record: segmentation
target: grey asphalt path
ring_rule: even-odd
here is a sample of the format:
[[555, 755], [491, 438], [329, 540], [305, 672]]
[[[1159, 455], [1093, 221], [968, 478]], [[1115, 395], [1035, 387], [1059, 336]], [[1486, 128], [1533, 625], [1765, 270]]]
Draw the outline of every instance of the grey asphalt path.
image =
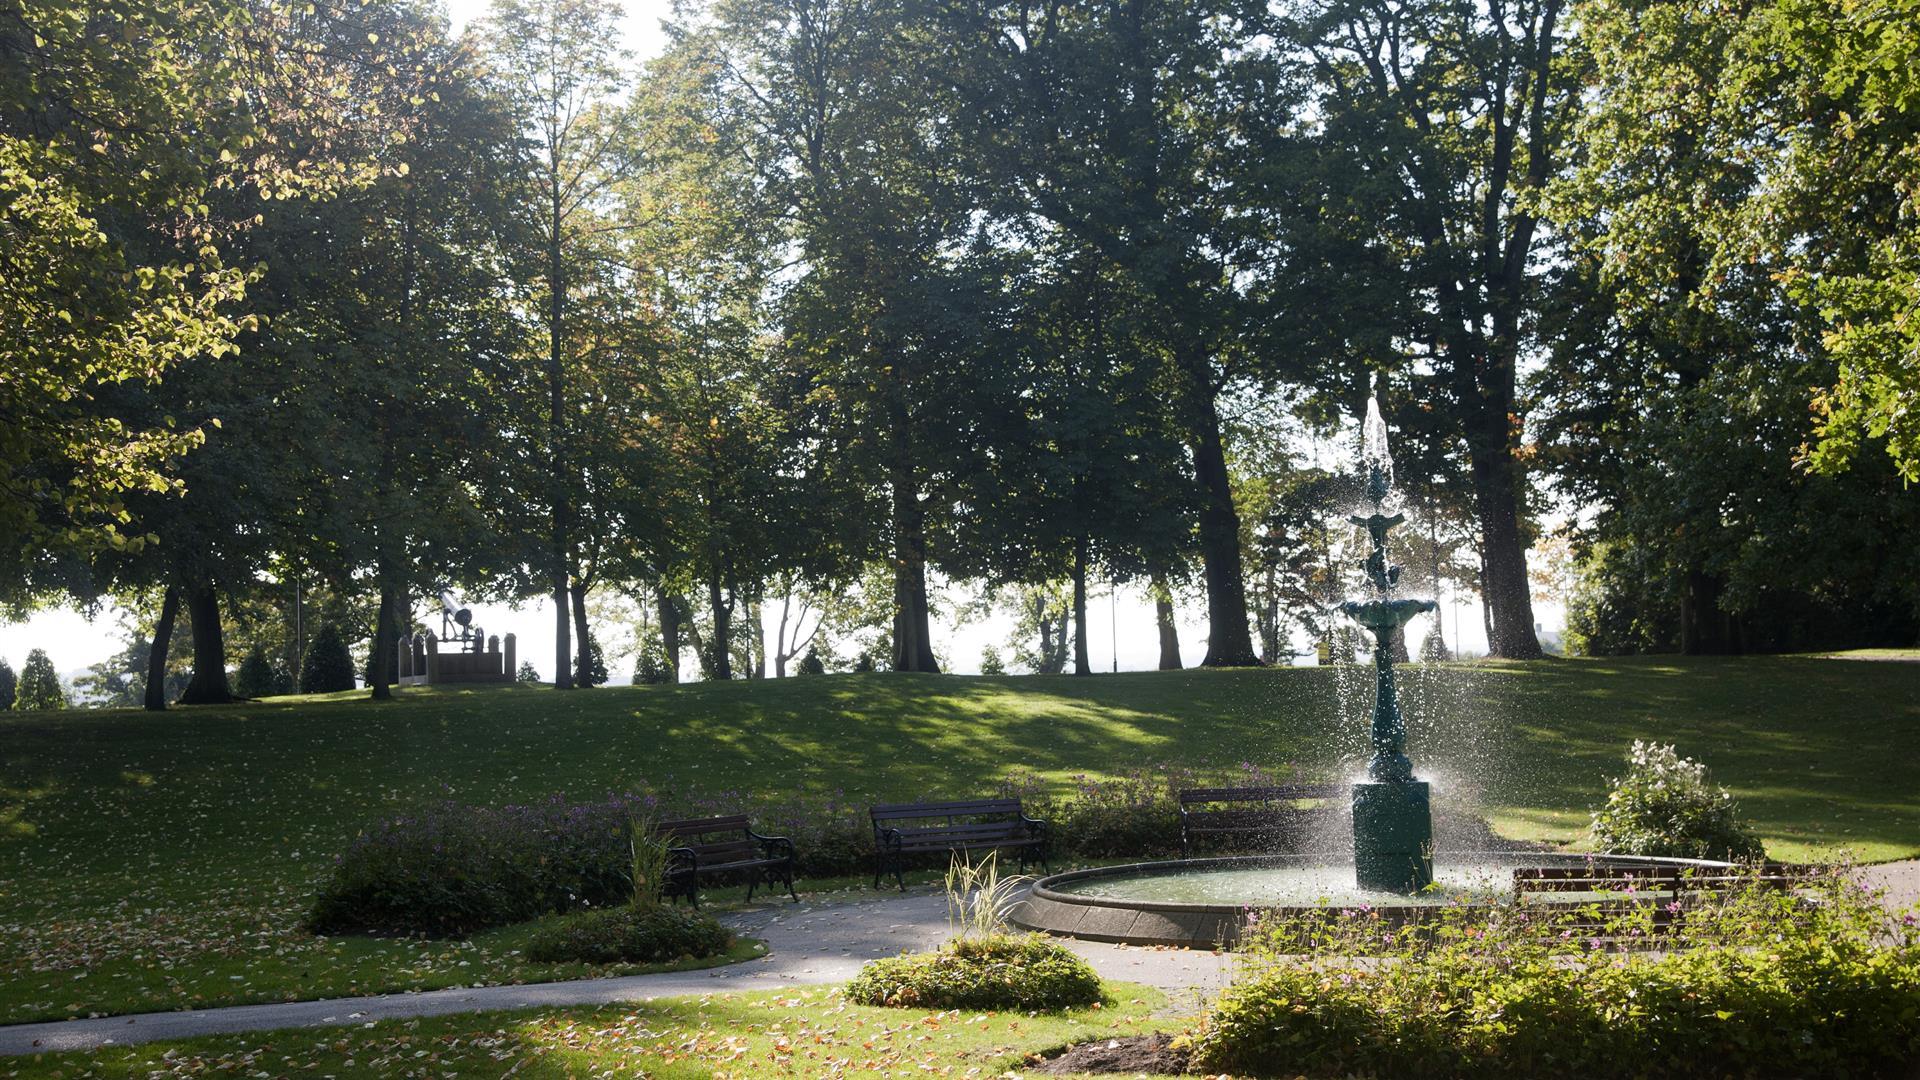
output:
[[[708, 970], [512, 986], [482, 987], [158, 1013], [0, 1027], [0, 1056], [95, 1048], [214, 1034], [310, 1027], [366, 1025], [386, 1020], [535, 1007], [584, 1006], [839, 983], [851, 979], [868, 959], [932, 948], [948, 936], [944, 893], [924, 890], [775, 905], [729, 914], [724, 920], [741, 933], [767, 941], [768, 957]], [[1118, 946], [1065, 940], [1106, 978], [1147, 984], [1187, 999], [1227, 985], [1232, 958], [1211, 952]]]

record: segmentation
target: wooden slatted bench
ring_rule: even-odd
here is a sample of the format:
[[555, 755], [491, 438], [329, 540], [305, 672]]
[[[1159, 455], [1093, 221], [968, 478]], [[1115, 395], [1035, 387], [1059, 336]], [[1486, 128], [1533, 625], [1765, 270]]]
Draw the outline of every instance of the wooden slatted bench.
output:
[[[1550, 904], [1565, 909], [1579, 904], [1591, 908], [1591, 919], [1572, 918], [1570, 929], [1598, 930], [1610, 920], [1641, 905], [1652, 904], [1651, 920], [1656, 930], [1668, 929], [1683, 918], [1687, 907], [1707, 897], [1755, 886], [1772, 890], [1790, 890], [1810, 880], [1818, 868], [1778, 863], [1739, 867], [1614, 863], [1599, 861], [1581, 866], [1516, 868], [1513, 875], [1515, 899], [1520, 903]], [[1582, 894], [1595, 898], [1584, 902], [1573, 894]]]
[[662, 821], [654, 825], [651, 831], [669, 844], [663, 893], [669, 898], [684, 896], [697, 907], [699, 885], [702, 878], [719, 877], [745, 878], [749, 901], [757, 885], [783, 883], [794, 900], [798, 899], [793, 887], [794, 845], [785, 837], [761, 835], [752, 829], [749, 816], [735, 815], [710, 818]]
[[1004, 849], [1015, 853], [1023, 872], [1031, 859], [1047, 869], [1051, 830], [1048, 822], [1025, 815], [1019, 799], [1004, 798], [940, 802], [874, 805], [870, 809], [875, 845], [874, 888], [878, 888], [883, 877], [890, 872], [904, 891], [902, 872], [906, 860], [916, 855]]
[[1243, 840], [1267, 850], [1299, 850], [1303, 840], [1325, 825], [1327, 817], [1339, 815], [1347, 806], [1351, 792], [1340, 784], [1298, 784], [1277, 786], [1185, 789], [1178, 793], [1181, 857], [1190, 858], [1202, 841]]

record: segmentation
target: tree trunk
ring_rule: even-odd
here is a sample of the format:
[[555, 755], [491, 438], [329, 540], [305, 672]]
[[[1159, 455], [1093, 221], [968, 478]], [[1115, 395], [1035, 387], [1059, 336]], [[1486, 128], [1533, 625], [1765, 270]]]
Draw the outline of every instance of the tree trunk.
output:
[[165, 685], [169, 652], [180, 601], [179, 587], [169, 584], [165, 590], [148, 660], [147, 681], [143, 706], [149, 711], [164, 711], [167, 707]]
[[1076, 541], [1072, 571], [1074, 634], [1074, 674], [1083, 676], [1091, 674], [1089, 651], [1087, 616], [1086, 579], [1087, 543], [1083, 538]]
[[1183, 666], [1181, 657], [1174, 609], [1168, 584], [1163, 572], [1156, 571], [1152, 574], [1150, 587], [1153, 594], [1159, 641], [1159, 670], [1180, 670]]
[[1513, 453], [1511, 421], [1506, 406], [1498, 398], [1482, 403], [1470, 419], [1469, 451], [1478, 522], [1481, 529], [1485, 600], [1491, 622], [1489, 655], [1508, 659], [1535, 659], [1543, 655], [1535, 633], [1524, 542], [1519, 529], [1520, 470]]
[[588, 688], [595, 685], [591, 671], [591, 641], [585, 604], [590, 585], [583, 580], [575, 578], [570, 581], [569, 591], [570, 609], [574, 655], [572, 661], [576, 688]]
[[549, 343], [548, 367], [550, 420], [550, 496], [552, 500], [551, 575], [556, 624], [555, 689], [573, 688], [569, 616], [569, 578], [572, 560], [569, 542], [569, 503], [566, 478], [566, 429], [563, 326], [565, 293], [564, 266], [561, 237], [562, 193], [557, 175], [552, 182], [549, 245]]
[[1208, 601], [1209, 638], [1203, 666], [1258, 666], [1251, 638], [1240, 546], [1240, 522], [1234, 506], [1214, 394], [1204, 361], [1189, 361], [1189, 380], [1195, 384], [1197, 418], [1192, 435], [1195, 474], [1202, 493], [1199, 537]]
[[709, 596], [712, 621], [712, 631], [705, 647], [710, 656], [706, 666], [708, 677], [717, 680], [730, 680], [732, 676], [731, 663], [730, 608], [723, 600], [721, 585], [717, 576], [709, 576]]
[[895, 592], [892, 669], [898, 671], [938, 673], [939, 667], [931, 646], [929, 609], [925, 569], [924, 517], [908, 465], [896, 465], [892, 482], [894, 528]]
[[749, 602], [748, 609], [753, 661], [752, 678], [762, 680], [766, 679], [767, 655], [761, 604], [758, 599]]
[[655, 584], [654, 592], [660, 625], [663, 648], [665, 652], [670, 683], [679, 683], [679, 667], [682, 648], [681, 638], [682, 614], [678, 598], [669, 593], [663, 585]]
[[396, 659], [399, 598], [390, 577], [382, 573], [379, 606], [372, 642], [369, 669], [371, 697], [375, 700], [390, 700]]
[[187, 603], [194, 648], [194, 670], [191, 680], [179, 699], [180, 704], [224, 704], [234, 701], [225, 667], [224, 633], [220, 621], [217, 591], [210, 582], [194, 586], [188, 593]]

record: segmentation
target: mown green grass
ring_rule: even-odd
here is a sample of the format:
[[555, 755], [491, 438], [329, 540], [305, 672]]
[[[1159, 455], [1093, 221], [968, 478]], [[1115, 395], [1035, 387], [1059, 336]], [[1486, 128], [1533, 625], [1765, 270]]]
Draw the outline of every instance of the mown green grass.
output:
[[[1316, 778], [1352, 775], [1364, 753], [1372, 673], [1355, 668], [1003, 678], [873, 675], [559, 693], [522, 687], [404, 692], [388, 705], [350, 695], [176, 711], [7, 715], [0, 732], [0, 1021], [503, 980], [519, 965], [510, 945], [314, 940], [296, 924], [330, 860], [366, 824], [431, 799], [494, 803], [562, 795], [586, 799], [645, 783], [661, 789], [835, 792], [850, 802], [980, 794], [1011, 769], [1032, 769], [1065, 786], [1076, 773], [1116, 775], [1155, 762], [1229, 767], [1242, 759]], [[1437, 780], [1435, 801], [1477, 808], [1509, 835], [1576, 840], [1633, 738], [1673, 741], [1734, 789], [1776, 856], [1800, 859], [1847, 847], [1866, 860], [1920, 853], [1920, 665], [1807, 658], [1582, 661], [1413, 667], [1402, 673], [1415, 763]]]
[[166, 1075], [333, 1076], [343, 1080], [455, 1076], [537, 1078], [641, 1075], [669, 1080], [741, 1076], [862, 1077], [1002, 1075], [1036, 1055], [1082, 1041], [1135, 1035], [1169, 1026], [1151, 1015], [1166, 999], [1147, 987], [1108, 983], [1112, 1005], [1048, 1015], [947, 1012], [853, 1006], [834, 988], [675, 999], [626, 1006], [477, 1014], [371, 1024], [363, 1028], [302, 1029], [205, 1038], [22, 1059], [22, 1077], [127, 1078]]

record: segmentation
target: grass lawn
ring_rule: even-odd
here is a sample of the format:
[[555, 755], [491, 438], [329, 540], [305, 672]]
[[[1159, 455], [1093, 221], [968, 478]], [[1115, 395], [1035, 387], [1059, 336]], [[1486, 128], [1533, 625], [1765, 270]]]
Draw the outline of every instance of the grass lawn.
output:
[[[587, 799], [638, 784], [701, 790], [840, 791], [848, 801], [980, 794], [1011, 767], [1031, 768], [1064, 784], [1076, 772], [1117, 774], [1146, 763], [1292, 765], [1301, 777], [1351, 776], [1364, 754], [1372, 673], [1355, 668], [1004, 678], [876, 675], [558, 692], [513, 687], [407, 692], [384, 706], [349, 695], [148, 714], [128, 711], [6, 715], [0, 731], [0, 1021], [555, 977], [518, 962], [515, 930], [460, 943], [312, 939], [296, 923], [330, 860], [365, 824], [425, 801], [520, 802], [559, 793]], [[1634, 737], [1673, 741], [1736, 790], [1776, 856], [1799, 859], [1846, 847], [1867, 860], [1920, 853], [1920, 665], [1808, 658], [1650, 659], [1408, 667], [1402, 675], [1415, 762], [1436, 780], [1436, 800], [1472, 804], [1509, 835], [1574, 840]]]
[[907, 1075], [998, 1077], [1019, 1066], [1031, 1055], [1096, 1038], [1124, 1037], [1176, 1025], [1150, 1015], [1166, 999], [1149, 988], [1109, 983], [1112, 1005], [1038, 1016], [850, 1006], [835, 988], [689, 998], [613, 1007], [478, 1014], [369, 1024], [362, 1028], [300, 1029], [0, 1060], [0, 1071], [18, 1065], [21, 1077], [128, 1078], [158, 1075], [309, 1075], [376, 1080], [391, 1077], [514, 1077], [644, 1076], [666, 1078], [761, 1076], [893, 1077]]

